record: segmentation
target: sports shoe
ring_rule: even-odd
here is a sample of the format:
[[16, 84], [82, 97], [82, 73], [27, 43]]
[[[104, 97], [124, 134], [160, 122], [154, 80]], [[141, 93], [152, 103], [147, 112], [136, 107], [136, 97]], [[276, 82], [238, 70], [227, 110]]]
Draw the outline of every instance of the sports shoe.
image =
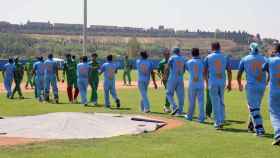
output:
[[165, 107], [163, 111], [165, 112], [163, 113], [171, 113], [171, 109], [166, 107]]
[[265, 136], [265, 132], [263, 131], [259, 131], [261, 132], [256, 132], [255, 136], [260, 137], [264, 137]]
[[120, 100], [118, 99], [117, 98], [116, 103], [117, 108], [120, 108], [121, 104], [120, 105]]
[[178, 108], [174, 110], [171, 112], [171, 114], [172, 116], [177, 115], [177, 114], [179, 110]]
[[216, 125], [215, 128], [217, 130], [223, 130], [223, 125]]
[[184, 118], [189, 121], [192, 121], [192, 117], [191, 119], [187, 114], [183, 116], [185, 117]]
[[97, 106], [98, 104], [95, 100], [93, 103], [94, 106]]
[[275, 139], [275, 142], [274, 140], [272, 144], [273, 146], [280, 145], [280, 135], [279, 137]]

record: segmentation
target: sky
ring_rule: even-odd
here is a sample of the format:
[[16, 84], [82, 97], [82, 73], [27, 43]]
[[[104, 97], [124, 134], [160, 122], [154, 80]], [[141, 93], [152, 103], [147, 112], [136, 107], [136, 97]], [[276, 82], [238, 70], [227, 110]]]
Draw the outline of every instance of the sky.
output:
[[[146, 28], [155, 27], [162, 25], [169, 28], [195, 30], [208, 30], [213, 31], [217, 29], [224, 30], [245, 30], [254, 35], [260, 33], [262, 37], [268, 37], [280, 39], [280, 22], [279, 17], [280, 9], [278, 9], [280, 5], [280, 0], [88, 0], [88, 25], [108, 25], [125, 26], [142, 27]], [[8, 21], [12, 23], [26, 23], [27, 20], [34, 21], [45, 22], [49, 21], [53, 23], [83, 23], [82, 10], [83, 0], [0, 0], [0, 21]]]

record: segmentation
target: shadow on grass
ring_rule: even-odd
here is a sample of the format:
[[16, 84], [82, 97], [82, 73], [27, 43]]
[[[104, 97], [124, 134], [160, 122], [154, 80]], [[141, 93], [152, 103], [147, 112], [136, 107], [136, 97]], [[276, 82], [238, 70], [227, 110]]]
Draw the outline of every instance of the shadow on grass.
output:
[[112, 107], [109, 109], [113, 110], [126, 111], [128, 111], [132, 109], [130, 108], [120, 108]]

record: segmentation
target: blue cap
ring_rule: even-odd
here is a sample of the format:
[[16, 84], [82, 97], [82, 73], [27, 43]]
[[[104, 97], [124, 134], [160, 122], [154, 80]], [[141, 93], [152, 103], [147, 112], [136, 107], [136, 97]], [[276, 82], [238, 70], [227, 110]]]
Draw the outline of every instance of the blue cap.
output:
[[177, 54], [181, 52], [181, 49], [179, 48], [173, 48], [172, 53]]
[[251, 51], [256, 52], [254, 51], [259, 50], [259, 46], [258, 43], [254, 42], [250, 44], [250, 47]]

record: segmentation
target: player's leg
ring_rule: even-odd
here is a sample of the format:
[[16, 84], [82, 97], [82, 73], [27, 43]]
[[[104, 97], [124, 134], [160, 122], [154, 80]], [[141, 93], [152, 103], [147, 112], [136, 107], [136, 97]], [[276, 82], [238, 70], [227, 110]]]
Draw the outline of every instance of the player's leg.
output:
[[280, 145], [280, 94], [270, 94], [269, 99], [269, 103], [270, 117], [271, 121], [274, 131], [274, 136], [275, 142], [274, 140], [273, 145]]
[[212, 107], [209, 91], [208, 87], [206, 90], [206, 113], [207, 117], [211, 118], [212, 111]]
[[224, 96], [224, 92], [225, 88], [224, 87], [226, 86], [219, 86], [219, 94], [220, 100], [219, 98], [220, 102], [220, 106], [219, 110], [220, 108], [221, 123], [224, 124], [225, 123], [226, 115], [225, 111]]
[[217, 86], [213, 86], [209, 87], [209, 92], [212, 105], [212, 109], [214, 116], [214, 124], [215, 128], [219, 129], [221, 126], [221, 122], [222, 122], [220, 114], [220, 104], [219, 87]]
[[11, 90], [12, 84], [12, 79], [9, 79], [5, 78], [4, 81], [4, 86], [7, 92], [7, 98], [10, 98], [12, 94], [12, 88]]
[[59, 102], [59, 97], [58, 90], [57, 81], [55, 76], [53, 76], [51, 82], [51, 84], [54, 95], [55, 102], [58, 104]]
[[198, 104], [199, 110], [199, 118], [198, 116], [199, 122], [203, 123], [205, 121], [206, 115], [205, 117], [204, 98], [204, 89], [202, 88], [203, 89], [199, 89], [197, 93]]
[[138, 86], [141, 96], [141, 108], [142, 112], [148, 113], [149, 111], [150, 113], [150, 106], [147, 94], [148, 87], [147, 82], [141, 81], [138, 82]]
[[116, 103], [117, 108], [120, 108], [120, 100], [117, 95], [115, 85], [115, 81], [112, 81], [110, 91], [111, 94]]
[[[164, 112], [169, 113], [171, 112], [170, 108], [170, 104], [166, 95], [165, 94], [165, 99]], [[167, 82], [162, 83], [164, 84], [165, 91], [167, 88]]]
[[195, 89], [190, 86], [188, 89], [188, 94], [189, 106], [187, 115], [185, 117], [187, 120], [192, 121], [193, 117], [193, 114], [195, 110], [195, 104], [197, 92], [196, 89]]
[[174, 94], [176, 86], [176, 81], [172, 80], [168, 80], [167, 85], [166, 95], [170, 104], [171, 104], [172, 108], [172, 114], [175, 114], [177, 110], [177, 106], [175, 101], [174, 98]]
[[49, 101], [50, 100], [49, 96], [50, 90], [50, 81], [51, 83], [50, 77], [45, 77], [44, 80], [44, 99], [45, 101]]
[[127, 83], [126, 79], [127, 73], [125, 69], [123, 72], [123, 84], [126, 85]]
[[109, 97], [110, 93], [110, 86], [111, 86], [109, 82], [108, 81], [104, 81], [104, 94], [105, 106], [106, 108], [110, 108], [111, 104], [110, 103], [110, 95]]
[[91, 100], [95, 106], [96, 104], [97, 106], [98, 100], [98, 92], [97, 94], [98, 89], [99, 79], [95, 79], [93, 82], [92, 87], [92, 100]]
[[178, 113], [179, 115], [183, 114], [184, 110], [184, 106], [185, 94], [184, 81], [182, 80], [183, 81], [179, 81], [177, 86], [176, 87], [176, 93], [178, 100], [178, 105], [179, 105], [178, 109]]
[[73, 85], [71, 80], [68, 80], [67, 83], [67, 94], [69, 101], [69, 102], [73, 103]]
[[131, 85], [131, 80], [132, 82], [131, 77], [131, 71], [129, 69], [127, 73], [128, 80], [128, 84]]

